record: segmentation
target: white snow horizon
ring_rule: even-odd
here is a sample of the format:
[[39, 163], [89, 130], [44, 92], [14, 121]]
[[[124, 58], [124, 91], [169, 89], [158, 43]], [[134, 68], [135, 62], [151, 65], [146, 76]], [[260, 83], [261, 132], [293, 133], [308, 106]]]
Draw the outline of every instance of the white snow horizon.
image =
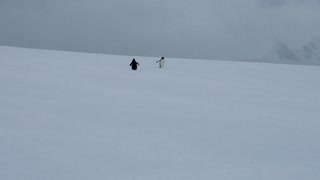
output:
[[[117, 180], [193, 180], [206, 179], [233, 180], [237, 179], [254, 180], [311, 180], [320, 179], [320, 144], [318, 140], [320, 136], [320, 86], [319, 82], [320, 66], [297, 65], [207, 60], [194, 60], [166, 58], [165, 68], [159, 69], [156, 61], [160, 58], [148, 57], [136, 57], [29, 49], [0, 46], [0, 180], [71, 180], [104, 179]], [[132, 71], [129, 66], [133, 57], [140, 63], [137, 71]]]

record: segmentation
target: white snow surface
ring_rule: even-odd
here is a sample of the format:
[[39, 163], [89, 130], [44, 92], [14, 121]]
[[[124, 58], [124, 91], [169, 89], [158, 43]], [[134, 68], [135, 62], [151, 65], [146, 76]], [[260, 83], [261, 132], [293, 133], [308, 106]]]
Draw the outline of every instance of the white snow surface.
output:
[[289, 65], [241, 62], [194, 60], [166, 58], [166, 67], [160, 70], [157, 63], [158, 57], [135, 57], [140, 64], [137, 71], [131, 71], [129, 64], [133, 57], [65, 52], [7, 47], [1, 46], [0, 51], [0, 180], [7, 180], [196, 180], [320, 180], [320, 66]]

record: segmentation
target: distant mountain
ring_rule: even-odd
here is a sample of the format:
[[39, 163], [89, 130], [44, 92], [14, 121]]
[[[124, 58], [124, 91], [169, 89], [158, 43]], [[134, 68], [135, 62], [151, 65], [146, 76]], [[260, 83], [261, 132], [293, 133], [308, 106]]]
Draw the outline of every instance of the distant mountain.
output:
[[310, 65], [320, 65], [320, 39], [315, 39], [309, 43], [300, 47], [300, 48], [295, 49], [291, 48], [286, 44], [284, 43], [280, 43], [275, 46], [271, 52], [261, 59], [261, 61], [265, 62], [280, 63], [301, 64]]

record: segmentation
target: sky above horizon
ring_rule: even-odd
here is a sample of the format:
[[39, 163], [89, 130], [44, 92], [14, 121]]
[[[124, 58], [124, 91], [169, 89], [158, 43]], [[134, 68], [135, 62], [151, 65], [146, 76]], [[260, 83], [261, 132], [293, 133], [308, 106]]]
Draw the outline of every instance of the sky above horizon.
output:
[[320, 37], [320, 0], [190, 0], [120, 0], [32, 0], [0, 0], [0, 45], [3, 45], [38, 48], [99, 53], [139, 56], [145, 56], [217, 59], [241, 59], [262, 57], [277, 43], [283, 42], [293, 47], [301, 45], [315, 38]]

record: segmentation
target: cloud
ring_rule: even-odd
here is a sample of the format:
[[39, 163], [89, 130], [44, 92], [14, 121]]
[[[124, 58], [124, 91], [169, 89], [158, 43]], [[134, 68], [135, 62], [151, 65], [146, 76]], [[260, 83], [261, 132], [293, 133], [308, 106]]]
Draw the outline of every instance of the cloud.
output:
[[269, 7], [280, 6], [284, 6], [286, 4], [286, 0], [261, 0], [261, 2], [260, 2], [263, 7]]
[[320, 5], [320, 0], [261, 0], [260, 3], [263, 7], [272, 7], [287, 6], [294, 5], [292, 6], [309, 5]]
[[31, 0], [27, 1], [15, 0], [1, 0], [0, 5], [0, 44], [29, 47], [118, 54], [153, 56], [167, 56], [193, 58], [224, 59], [236, 59], [258, 57], [262, 56], [274, 44], [281, 41], [294, 45], [298, 45], [318, 36], [320, 31], [319, 14], [319, 1], [315, 0], [217, 0], [130, 0], [58, 0], [54, 1], [46, 0]]

